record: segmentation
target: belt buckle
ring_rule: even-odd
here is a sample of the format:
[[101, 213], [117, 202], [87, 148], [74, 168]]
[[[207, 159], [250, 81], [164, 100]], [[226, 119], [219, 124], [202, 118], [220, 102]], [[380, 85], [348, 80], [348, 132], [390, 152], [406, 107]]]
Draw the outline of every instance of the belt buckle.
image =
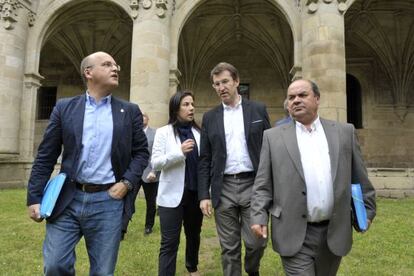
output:
[[81, 190], [84, 192], [86, 192], [86, 188], [85, 190], [86, 185], [85, 184], [81, 184], [81, 188], [82, 186]]

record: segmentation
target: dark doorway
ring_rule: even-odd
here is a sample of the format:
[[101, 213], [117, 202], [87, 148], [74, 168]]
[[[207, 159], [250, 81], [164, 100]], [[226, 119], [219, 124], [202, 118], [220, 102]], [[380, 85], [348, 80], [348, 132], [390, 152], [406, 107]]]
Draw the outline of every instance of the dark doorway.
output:
[[362, 108], [361, 91], [361, 87], [358, 79], [348, 73], [346, 76], [346, 82], [347, 104], [347, 119], [348, 123], [352, 123], [356, 129], [363, 129], [362, 120]]

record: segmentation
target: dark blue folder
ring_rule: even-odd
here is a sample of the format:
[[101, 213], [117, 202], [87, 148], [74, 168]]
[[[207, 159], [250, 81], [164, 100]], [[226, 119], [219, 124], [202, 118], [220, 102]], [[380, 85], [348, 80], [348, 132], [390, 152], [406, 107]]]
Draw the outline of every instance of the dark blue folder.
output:
[[46, 185], [44, 189], [44, 192], [40, 208], [40, 216], [43, 218], [48, 218], [51, 214], [58, 198], [66, 178], [66, 174], [64, 173], [59, 173], [58, 175], [50, 179]]
[[358, 182], [358, 184], [352, 184], [352, 223], [355, 230], [359, 232], [363, 232], [367, 230], [368, 227], [367, 222], [367, 216], [366, 209], [364, 204], [361, 186]]

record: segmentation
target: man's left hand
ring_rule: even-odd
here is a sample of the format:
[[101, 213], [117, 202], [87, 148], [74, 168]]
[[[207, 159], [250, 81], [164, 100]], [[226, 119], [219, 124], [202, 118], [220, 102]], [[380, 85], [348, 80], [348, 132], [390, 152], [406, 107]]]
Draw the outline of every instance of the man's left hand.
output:
[[127, 186], [123, 183], [122, 182], [118, 182], [114, 184], [108, 191], [109, 194], [112, 198], [120, 200], [127, 194], [128, 190]]

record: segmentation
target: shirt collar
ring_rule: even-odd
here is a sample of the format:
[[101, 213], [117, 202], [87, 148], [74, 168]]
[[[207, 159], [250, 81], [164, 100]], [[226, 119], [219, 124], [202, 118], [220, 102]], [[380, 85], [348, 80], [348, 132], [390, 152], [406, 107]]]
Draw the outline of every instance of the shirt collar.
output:
[[242, 103], [242, 99], [241, 95], [237, 95], [239, 96], [239, 100], [237, 104], [233, 107], [229, 105], [226, 105], [223, 101], [222, 103], [224, 110], [227, 110], [236, 109], [240, 107]]
[[[96, 102], [95, 98], [94, 98], [91, 96], [90, 96], [88, 91], [86, 91], [86, 102], [91, 105], [97, 105]], [[111, 94], [108, 95], [108, 96], [101, 98], [101, 100], [99, 104], [100, 105], [108, 104], [109, 106], [111, 103]]]
[[311, 127], [311, 131], [310, 131], [301, 123], [297, 121], [296, 122], [296, 128], [299, 128], [302, 132], [311, 133], [317, 131], [322, 128], [322, 124], [321, 124], [319, 116], [317, 116], [317, 118], [312, 122]]

